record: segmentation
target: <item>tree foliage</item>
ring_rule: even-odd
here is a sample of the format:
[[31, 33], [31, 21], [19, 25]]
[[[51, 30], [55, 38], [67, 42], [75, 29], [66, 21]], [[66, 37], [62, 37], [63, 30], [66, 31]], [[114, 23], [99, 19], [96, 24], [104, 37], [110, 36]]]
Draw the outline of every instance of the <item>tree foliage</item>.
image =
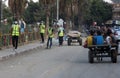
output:
[[[92, 24], [93, 21], [98, 21], [96, 22], [100, 23], [104, 22], [112, 18], [112, 8], [111, 4], [109, 4], [102, 1], [104, 0], [58, 0], [60, 1], [59, 5], [60, 3], [60, 11], [59, 9], [60, 18], [63, 18], [65, 20], [70, 20], [76, 25], [80, 25], [85, 23]], [[20, 13], [19, 15], [22, 15], [23, 11], [24, 12], [24, 16], [23, 16], [25, 19], [27, 23], [31, 23], [38, 22], [42, 20], [46, 21], [44, 20], [49, 17], [51, 21], [52, 20], [56, 18], [56, 0], [39, 0], [39, 3], [35, 3], [31, 0], [30, 1], [29, 3], [28, 1], [28, 8], [26, 10], [22, 7], [21, 9], [20, 7], [18, 8]], [[13, 5], [11, 1], [16, 1], [16, 5], [19, 1], [19, 0], [9, 0], [9, 4], [11, 9], [12, 9], [13, 15], [15, 11], [14, 11], [15, 9]], [[21, 5], [24, 5], [25, 7], [24, 1], [26, 1], [26, 0], [20, 0], [20, 1], [19, 7]], [[21, 1], [22, 1], [24, 2], [22, 3]], [[15, 6], [17, 7], [19, 6]], [[74, 5], [74, 9], [73, 7]], [[24, 11], [25, 10], [25, 13]]]
[[26, 22], [31, 24], [35, 22], [39, 22], [41, 18], [45, 16], [44, 12], [41, 12], [42, 9], [40, 5], [38, 4], [40, 3], [34, 3], [33, 1], [29, 1], [31, 2], [28, 2], [28, 6], [24, 13], [24, 17]]
[[85, 20], [88, 22], [92, 24], [92, 22], [96, 21], [97, 23], [98, 21], [98, 25], [99, 24], [103, 23], [110, 19], [112, 19], [112, 5], [105, 2], [101, 0], [92, 0], [91, 3], [90, 11], [90, 15], [88, 16], [88, 20]]
[[22, 14], [25, 9], [27, 1], [28, 0], [8, 0], [8, 3], [12, 13], [13, 13], [14, 18], [19, 19], [20, 18]]

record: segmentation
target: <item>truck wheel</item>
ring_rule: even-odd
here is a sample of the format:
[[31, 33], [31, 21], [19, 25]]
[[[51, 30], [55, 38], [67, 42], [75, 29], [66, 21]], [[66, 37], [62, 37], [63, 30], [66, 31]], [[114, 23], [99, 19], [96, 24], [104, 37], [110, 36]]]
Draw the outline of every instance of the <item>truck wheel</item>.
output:
[[93, 63], [94, 61], [93, 55], [91, 50], [90, 52], [89, 50], [88, 55], [89, 59], [89, 63]]
[[117, 61], [117, 51], [116, 50], [112, 50], [111, 53], [111, 61], [114, 63], [118, 62]]
[[79, 45], [81, 46], [82, 44], [82, 39], [78, 38]]
[[68, 44], [69, 47], [71, 45], [71, 41], [69, 37], [67, 42]]
[[82, 43], [82, 39], [81, 38], [79, 44], [81, 47]]

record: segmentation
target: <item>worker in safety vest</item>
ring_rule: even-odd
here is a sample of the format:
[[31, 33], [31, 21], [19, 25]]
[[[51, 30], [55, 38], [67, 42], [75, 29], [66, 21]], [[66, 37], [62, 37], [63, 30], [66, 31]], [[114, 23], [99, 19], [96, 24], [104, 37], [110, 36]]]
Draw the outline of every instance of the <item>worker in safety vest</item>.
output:
[[20, 33], [20, 26], [17, 21], [15, 21], [11, 28], [12, 41], [13, 48], [14, 52], [17, 48], [18, 46], [18, 40]]
[[52, 26], [53, 25], [50, 25], [47, 32], [48, 36], [47, 45], [46, 49], [51, 48], [52, 44], [52, 39], [54, 36], [54, 30]]
[[45, 26], [43, 22], [43, 20], [40, 25], [40, 33], [42, 41], [41, 43], [44, 43], [44, 39], [45, 31]]
[[61, 25], [58, 29], [58, 34], [59, 42], [59, 46], [63, 45], [63, 41], [64, 33], [64, 29]]

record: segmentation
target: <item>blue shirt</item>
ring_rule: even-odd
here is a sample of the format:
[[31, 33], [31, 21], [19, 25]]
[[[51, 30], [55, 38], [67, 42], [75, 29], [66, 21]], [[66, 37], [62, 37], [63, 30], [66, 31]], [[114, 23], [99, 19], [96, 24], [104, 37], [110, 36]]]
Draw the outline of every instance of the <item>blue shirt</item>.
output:
[[103, 36], [94, 36], [94, 42], [96, 45], [100, 45], [104, 44], [104, 40]]

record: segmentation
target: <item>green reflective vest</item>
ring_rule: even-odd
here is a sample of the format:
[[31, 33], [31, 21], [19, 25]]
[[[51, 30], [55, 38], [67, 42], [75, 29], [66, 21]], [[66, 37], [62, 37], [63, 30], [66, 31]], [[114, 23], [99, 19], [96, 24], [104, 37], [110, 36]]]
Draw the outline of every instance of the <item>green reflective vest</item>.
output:
[[41, 25], [40, 26], [40, 33], [45, 33], [45, 25], [43, 24]]
[[51, 38], [53, 38], [54, 34], [53, 35], [53, 30], [54, 29], [50, 28], [48, 30], [48, 36]]
[[19, 29], [19, 25], [13, 25], [12, 29], [13, 27], [12, 36], [19, 36], [19, 32], [20, 34]]
[[59, 35], [60, 37], [64, 36], [64, 31], [62, 30], [60, 30]]

